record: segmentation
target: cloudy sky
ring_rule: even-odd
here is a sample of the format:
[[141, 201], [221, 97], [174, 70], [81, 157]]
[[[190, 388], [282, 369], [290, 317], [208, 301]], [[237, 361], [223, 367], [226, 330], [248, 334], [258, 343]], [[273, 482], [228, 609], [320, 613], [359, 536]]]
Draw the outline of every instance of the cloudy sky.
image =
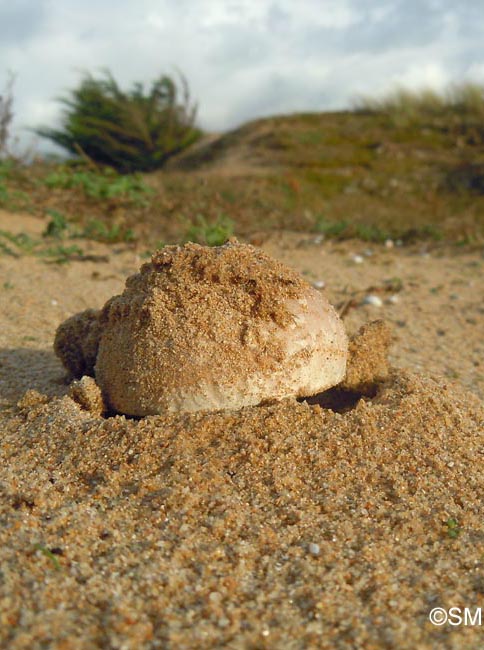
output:
[[484, 83], [484, 0], [0, 0], [0, 89], [10, 71], [15, 73], [15, 131], [24, 143], [30, 137], [24, 127], [40, 125], [55, 126], [61, 108], [54, 99], [79, 83], [83, 70], [96, 73], [107, 66], [123, 87], [135, 81], [149, 82], [163, 72], [173, 73], [176, 67], [184, 73], [199, 104], [199, 124], [210, 131], [222, 131], [259, 116], [303, 110], [325, 110], [345, 107], [359, 94], [378, 95], [397, 86], [442, 88], [449, 83], [468, 79]]

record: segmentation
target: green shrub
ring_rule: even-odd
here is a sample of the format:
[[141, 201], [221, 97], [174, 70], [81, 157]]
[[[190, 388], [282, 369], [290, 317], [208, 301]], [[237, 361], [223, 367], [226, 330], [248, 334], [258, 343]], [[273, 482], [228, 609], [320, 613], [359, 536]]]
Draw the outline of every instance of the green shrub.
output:
[[62, 147], [72, 154], [81, 156], [97, 163], [110, 166], [123, 173], [154, 170], [162, 166], [168, 158], [181, 151], [200, 137], [201, 132], [195, 125], [196, 107], [191, 105], [187, 82], [181, 76], [181, 90], [173, 79], [165, 74], [153, 82], [148, 92], [141, 83], [135, 83], [129, 91], [122, 91], [110, 73], [106, 72], [104, 77], [97, 79], [87, 74], [76, 89], [70, 91], [69, 96], [59, 100], [66, 107], [61, 129], [42, 127], [35, 129], [36, 133]]

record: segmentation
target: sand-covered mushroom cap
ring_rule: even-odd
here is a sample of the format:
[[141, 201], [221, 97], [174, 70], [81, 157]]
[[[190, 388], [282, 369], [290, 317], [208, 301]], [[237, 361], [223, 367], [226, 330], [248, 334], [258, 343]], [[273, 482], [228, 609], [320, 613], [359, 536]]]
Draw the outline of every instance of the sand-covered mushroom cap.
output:
[[327, 300], [296, 273], [254, 247], [232, 240], [223, 246], [210, 248], [191, 243], [184, 246], [168, 246], [154, 254], [150, 263], [144, 264], [139, 273], [128, 278], [124, 292], [108, 301], [100, 315], [100, 339], [94, 375], [109, 408], [121, 413], [138, 416], [174, 411], [233, 409], [292, 396], [305, 396], [320, 392], [340, 382], [345, 376], [348, 343], [343, 324]]

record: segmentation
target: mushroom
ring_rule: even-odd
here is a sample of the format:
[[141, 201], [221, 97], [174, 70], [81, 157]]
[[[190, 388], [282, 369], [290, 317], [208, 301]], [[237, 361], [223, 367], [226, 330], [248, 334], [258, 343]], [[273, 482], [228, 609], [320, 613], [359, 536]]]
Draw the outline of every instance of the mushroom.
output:
[[97, 318], [99, 337], [94, 374], [107, 405], [111, 410], [133, 416], [142, 416], [170, 411], [186, 411], [234, 409], [289, 397], [303, 397], [323, 391], [339, 383], [345, 376], [348, 343], [343, 323], [325, 297], [293, 271], [254, 247], [231, 240], [222, 246], [210, 248], [191, 243], [182, 246], [168, 246], [155, 253], [150, 262], [142, 266], [140, 272], [128, 278], [124, 292], [108, 301]]

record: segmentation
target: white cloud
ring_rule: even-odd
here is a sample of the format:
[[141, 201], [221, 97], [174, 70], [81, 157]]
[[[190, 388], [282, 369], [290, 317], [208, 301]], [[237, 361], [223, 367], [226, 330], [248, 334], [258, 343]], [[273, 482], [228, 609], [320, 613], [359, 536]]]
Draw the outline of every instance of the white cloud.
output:
[[479, 62], [474, 62], [470, 64], [467, 70], [467, 77], [476, 82], [484, 84], [484, 54], [483, 59]]
[[444, 88], [450, 81], [448, 74], [441, 63], [429, 62], [423, 64], [415, 63], [411, 64], [408, 68], [394, 78], [395, 83], [403, 87], [424, 88], [428, 87], [440, 90]]

